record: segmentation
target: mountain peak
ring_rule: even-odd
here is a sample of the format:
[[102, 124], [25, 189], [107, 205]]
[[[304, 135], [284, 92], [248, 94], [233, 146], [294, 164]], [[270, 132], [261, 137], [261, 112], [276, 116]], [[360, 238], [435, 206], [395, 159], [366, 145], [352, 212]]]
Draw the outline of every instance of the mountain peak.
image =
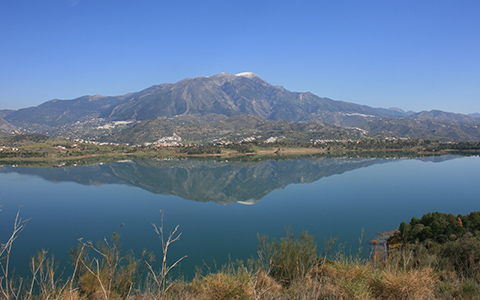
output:
[[259, 77], [259, 76], [252, 72], [244, 72], [236, 74], [235, 75], [235, 76], [244, 77], [250, 78]]

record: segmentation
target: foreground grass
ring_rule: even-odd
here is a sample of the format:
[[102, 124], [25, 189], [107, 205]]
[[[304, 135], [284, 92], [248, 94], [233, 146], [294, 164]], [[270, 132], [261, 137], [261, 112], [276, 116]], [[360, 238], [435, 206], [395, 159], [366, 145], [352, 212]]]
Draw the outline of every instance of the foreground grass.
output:
[[[17, 214], [12, 237], [2, 247], [0, 253], [0, 299], [208, 299], [480, 299], [480, 265], [478, 229], [480, 213], [473, 213], [433, 227], [438, 233], [455, 227], [457, 234], [446, 243], [437, 243], [431, 238], [414, 242], [399, 242], [398, 237], [413, 239], [422, 231], [410, 231], [403, 222], [400, 231], [382, 235], [372, 242], [372, 252], [368, 259], [346, 254], [335, 250], [334, 240], [330, 242], [320, 256], [313, 236], [304, 231], [298, 239], [289, 230], [285, 237], [279, 240], [259, 235], [258, 258], [245, 262], [239, 261], [227, 263], [217, 271], [198, 272], [193, 280], [188, 281], [170, 276], [172, 270], [182, 260], [168, 261], [168, 247], [181, 237], [177, 227], [167, 235], [163, 227], [163, 213], [161, 225], [154, 227], [162, 246], [157, 253], [143, 253], [139, 258], [123, 251], [116, 231], [111, 238], [96, 243], [80, 240], [77, 248], [72, 250], [73, 274], [67, 276], [58, 272], [54, 257], [42, 250], [30, 262], [32, 273], [30, 279], [12, 276], [8, 262], [14, 240], [27, 224], [28, 220], [22, 221]], [[420, 220], [414, 218], [411, 223], [415, 225], [422, 224], [424, 230], [436, 222], [449, 219], [451, 215], [437, 214], [426, 215]], [[450, 254], [448, 242], [454, 242], [456, 251]], [[156, 268], [152, 267], [156, 256], [160, 265]]]

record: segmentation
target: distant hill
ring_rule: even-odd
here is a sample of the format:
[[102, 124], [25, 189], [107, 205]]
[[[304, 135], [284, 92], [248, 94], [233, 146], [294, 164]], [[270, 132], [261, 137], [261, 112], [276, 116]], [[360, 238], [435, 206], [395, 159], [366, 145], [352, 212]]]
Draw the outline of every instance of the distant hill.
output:
[[480, 118], [480, 113], [473, 113], [471, 114], [468, 115], [475, 118]]
[[87, 117], [98, 117], [100, 112], [112, 106], [120, 103], [124, 98], [124, 96], [110, 97], [98, 95], [94, 96], [85, 96], [71, 100], [52, 100], [35, 107], [26, 108], [15, 111], [9, 114], [5, 117], [6, 121], [18, 126], [24, 126], [30, 124], [39, 124], [51, 126], [60, 126], [69, 123], [76, 122]]
[[7, 132], [11, 132], [16, 130], [17, 128], [6, 121], [2, 118], [0, 116], [0, 131]]
[[14, 110], [2, 109], [4, 110], [0, 110], [0, 118], [4, 118], [13, 112], [14, 112]]
[[388, 137], [405, 137], [445, 141], [476, 141], [480, 140], [480, 126], [477, 125], [432, 119], [410, 118], [393, 119], [385, 118], [384, 119], [371, 121], [367, 128], [369, 137], [375, 137], [379, 138]]
[[479, 120], [472, 116], [461, 114], [455, 113], [451, 113], [438, 110], [433, 110], [429, 111], [423, 111], [418, 113], [412, 114], [408, 117], [413, 118], [420, 120], [434, 120], [450, 122], [455, 122], [461, 124], [478, 124]]
[[42, 143], [49, 142], [62, 142], [63, 140], [39, 134], [28, 134], [24, 135], [20, 134], [22, 135], [8, 135], [0, 136], [0, 142], [3, 146], [16, 147], [29, 145]]

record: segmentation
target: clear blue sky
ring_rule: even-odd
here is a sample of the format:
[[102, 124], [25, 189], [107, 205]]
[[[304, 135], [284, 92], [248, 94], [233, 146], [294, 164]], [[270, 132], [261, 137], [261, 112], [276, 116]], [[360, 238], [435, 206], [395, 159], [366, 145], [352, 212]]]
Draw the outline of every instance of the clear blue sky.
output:
[[317, 95], [377, 107], [395, 107], [417, 111], [435, 109], [465, 113], [480, 112], [480, 0], [350, 1], [252, 1], [248, 0], [236, 1], [90, 0], [0, 0], [0, 109], [33, 106], [55, 98], [71, 99], [84, 95], [119, 95], [140, 90], [155, 84], [178, 81], [188, 77], [207, 76], [222, 72], [233, 73], [251, 71], [273, 84], [295, 91], [309, 91]]

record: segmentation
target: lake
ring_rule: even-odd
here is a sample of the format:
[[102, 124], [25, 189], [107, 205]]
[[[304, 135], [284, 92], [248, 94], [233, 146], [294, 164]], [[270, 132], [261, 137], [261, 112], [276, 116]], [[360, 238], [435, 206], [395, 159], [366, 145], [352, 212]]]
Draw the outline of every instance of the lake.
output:
[[20, 206], [20, 214], [23, 219], [31, 218], [26, 228], [15, 242], [11, 260], [20, 274], [28, 273], [28, 258], [41, 248], [49, 249], [68, 271], [69, 265], [69, 250], [77, 245], [77, 239], [96, 241], [108, 238], [124, 223], [120, 231], [124, 248], [139, 255], [143, 248], [160, 254], [161, 244], [153, 230], [152, 223], [160, 225], [160, 210], [164, 210], [166, 231], [170, 232], [177, 224], [182, 238], [170, 247], [169, 253], [171, 261], [184, 255], [188, 256], [177, 271], [191, 278], [196, 265], [218, 266], [232, 259], [245, 259], [256, 256], [258, 233], [280, 238], [285, 235], [285, 228], [290, 226], [296, 234], [306, 229], [315, 236], [321, 251], [324, 240], [334, 237], [347, 249], [357, 252], [360, 238], [364, 230], [363, 247], [368, 251], [368, 242], [379, 232], [395, 229], [402, 222], [429, 212], [439, 211], [458, 215], [480, 210], [480, 160], [478, 156], [437, 156], [411, 159], [387, 158], [322, 158], [262, 161], [204, 161], [188, 160], [170, 161], [158, 160], [124, 161], [86, 166], [48, 169], [0, 166], [0, 202], [3, 206], [0, 215], [0, 241], [5, 242], [12, 231], [13, 221]]

